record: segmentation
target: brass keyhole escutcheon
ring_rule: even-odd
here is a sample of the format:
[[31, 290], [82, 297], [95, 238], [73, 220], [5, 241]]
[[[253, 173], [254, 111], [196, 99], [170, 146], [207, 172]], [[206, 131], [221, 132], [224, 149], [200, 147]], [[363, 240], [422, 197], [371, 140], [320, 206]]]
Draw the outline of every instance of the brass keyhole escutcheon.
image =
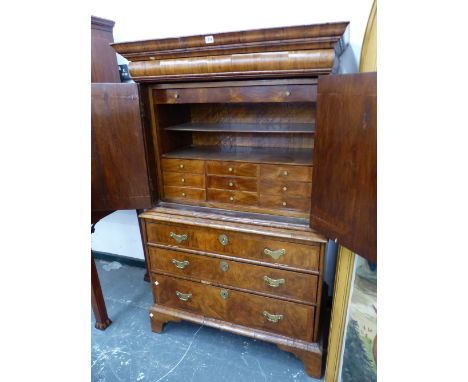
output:
[[223, 234], [219, 235], [218, 239], [221, 244], [221, 245], [225, 246], [229, 243], [229, 239], [227, 235]]
[[229, 294], [227, 290], [223, 289], [221, 289], [220, 292], [220, 296], [224, 299], [226, 300], [229, 296]]
[[220, 267], [223, 272], [226, 272], [228, 270], [229, 266], [227, 262], [225, 261], [221, 261], [220, 263]]

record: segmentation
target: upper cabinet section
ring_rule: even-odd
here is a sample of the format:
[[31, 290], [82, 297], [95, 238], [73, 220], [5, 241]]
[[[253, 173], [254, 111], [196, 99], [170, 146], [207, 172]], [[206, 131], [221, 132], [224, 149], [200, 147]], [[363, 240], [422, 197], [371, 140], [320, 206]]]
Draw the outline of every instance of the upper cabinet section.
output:
[[348, 44], [348, 22], [264, 29], [193, 36], [111, 44], [115, 50], [130, 61], [129, 70], [132, 77], [136, 82], [160, 82], [240, 78], [285, 77], [312, 77], [337, 71], [340, 56]]

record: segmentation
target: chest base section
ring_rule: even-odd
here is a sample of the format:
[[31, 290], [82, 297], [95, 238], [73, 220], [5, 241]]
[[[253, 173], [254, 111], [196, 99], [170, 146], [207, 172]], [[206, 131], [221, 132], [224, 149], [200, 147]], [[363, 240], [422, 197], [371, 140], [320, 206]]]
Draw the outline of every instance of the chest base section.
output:
[[306, 373], [313, 378], [320, 379], [322, 374], [322, 344], [319, 342], [312, 342], [304, 341], [245, 326], [231, 323], [221, 320], [208, 317], [198, 314], [155, 304], [150, 309], [150, 319], [152, 331], [156, 333], [161, 333], [166, 322], [179, 322], [183, 320], [218, 329], [260, 340], [276, 344], [281, 350], [293, 353], [297, 357], [303, 362]]

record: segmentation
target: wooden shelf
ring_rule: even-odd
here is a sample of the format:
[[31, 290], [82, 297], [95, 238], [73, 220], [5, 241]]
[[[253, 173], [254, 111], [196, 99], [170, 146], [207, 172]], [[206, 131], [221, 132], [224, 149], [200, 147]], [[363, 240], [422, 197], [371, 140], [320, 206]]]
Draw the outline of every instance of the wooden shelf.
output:
[[165, 127], [165, 130], [174, 131], [212, 132], [224, 132], [241, 133], [245, 132], [252, 133], [276, 133], [299, 134], [315, 134], [315, 123], [289, 123], [275, 124], [243, 123], [195, 123], [191, 122], [182, 124]]
[[208, 160], [235, 161], [243, 162], [268, 163], [295, 165], [312, 165], [313, 149], [294, 149], [274, 148], [252, 147], [236, 147], [200, 146], [192, 146], [186, 148], [175, 150], [162, 155], [165, 158], [191, 159]]

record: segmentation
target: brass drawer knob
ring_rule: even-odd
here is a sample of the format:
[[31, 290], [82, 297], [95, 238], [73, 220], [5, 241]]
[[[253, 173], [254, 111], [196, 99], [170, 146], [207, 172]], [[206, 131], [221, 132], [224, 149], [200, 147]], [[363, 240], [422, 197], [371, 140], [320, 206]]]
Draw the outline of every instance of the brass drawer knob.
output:
[[267, 248], [264, 249], [264, 254], [270, 256], [275, 260], [279, 259], [281, 256], [286, 254], [286, 250], [284, 249], [275, 250], [271, 250]]
[[176, 291], [176, 294], [179, 299], [183, 301], [189, 301], [187, 300], [191, 299], [192, 295], [191, 293], [185, 294], [178, 291]]
[[182, 192], [182, 197], [186, 197], [186, 193], [184, 192]]
[[228, 291], [225, 289], [221, 289], [220, 291], [220, 295], [223, 299], [227, 300], [225, 299], [228, 299], [229, 295]]
[[181, 182], [184, 183], [185, 182], [185, 178], [181, 178]]
[[179, 167], [181, 169], [185, 168], [184, 167], [184, 164], [180, 164]]
[[286, 91], [285, 94], [286, 98], [287, 97], [291, 95], [291, 92], [290, 91]]
[[281, 286], [279, 285], [285, 284], [285, 280], [283, 278], [277, 279], [273, 279], [265, 275], [263, 278], [265, 283], [267, 285], [275, 288]]
[[229, 186], [232, 187], [234, 186], [234, 183], [233, 182], [229, 182]]
[[229, 167], [228, 170], [229, 172], [233, 172], [233, 168], [231, 167]]
[[288, 176], [288, 171], [283, 171], [283, 176]]
[[234, 197], [232, 196], [230, 196], [229, 199], [230, 201], [234, 201]]
[[171, 261], [176, 267], [180, 269], [184, 269], [189, 265], [189, 261], [185, 260], [186, 261], [179, 261], [175, 259], [172, 259]]
[[187, 240], [188, 236], [187, 234], [183, 234], [179, 235], [172, 232], [170, 233], [170, 237], [174, 239], [177, 243], [180, 243], [186, 240]]
[[225, 261], [221, 261], [220, 264], [220, 269], [224, 272], [226, 272], [228, 270], [229, 266], [227, 262]]
[[221, 244], [221, 245], [225, 246], [229, 243], [229, 239], [227, 235], [223, 234], [220, 234], [218, 237], [218, 239]]
[[287, 191], [287, 187], [285, 185], [282, 189], [283, 191]]
[[283, 319], [283, 315], [281, 314], [272, 314], [266, 311], [263, 311], [263, 314], [266, 319], [271, 322], [276, 323]]
[[287, 202], [282, 202], [282, 206], [287, 206]]
[[177, 93], [175, 93], [174, 96], [175, 99], [178, 99], [179, 98], [179, 94]]

